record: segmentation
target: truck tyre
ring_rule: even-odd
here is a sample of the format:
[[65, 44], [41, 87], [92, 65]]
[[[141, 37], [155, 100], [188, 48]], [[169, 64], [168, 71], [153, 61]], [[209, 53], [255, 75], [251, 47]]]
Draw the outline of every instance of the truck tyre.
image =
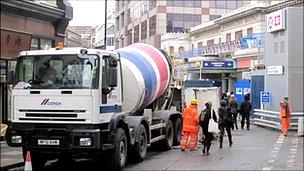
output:
[[147, 152], [147, 135], [145, 127], [141, 124], [140, 128], [139, 129], [139, 133], [138, 142], [135, 143], [132, 150], [132, 157], [135, 162], [139, 162], [143, 160], [146, 156]]
[[181, 119], [178, 117], [174, 122], [174, 126], [173, 124], [174, 130], [174, 138], [173, 145], [180, 145], [181, 138], [182, 136], [181, 132], [182, 130], [182, 126]]
[[165, 138], [162, 143], [163, 143], [163, 148], [164, 150], [168, 150], [171, 149], [171, 148], [173, 144], [173, 139], [174, 135], [172, 122], [173, 121], [169, 120], [167, 126], [166, 124], [166, 129]]
[[122, 128], [117, 128], [117, 129], [115, 137], [115, 146], [114, 150], [111, 155], [108, 162], [111, 170], [122, 170], [122, 169], [125, 165], [127, 157], [127, 138], [125, 132]]

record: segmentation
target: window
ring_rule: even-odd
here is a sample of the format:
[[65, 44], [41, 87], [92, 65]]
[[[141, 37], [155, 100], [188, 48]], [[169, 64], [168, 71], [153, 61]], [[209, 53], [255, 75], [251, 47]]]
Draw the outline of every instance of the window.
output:
[[128, 30], [127, 35], [127, 45], [133, 44], [132, 43], [132, 29], [130, 30]]
[[174, 6], [177, 7], [184, 7], [184, 1], [182, 0], [174, 0]]
[[136, 27], [135, 25], [134, 32], [134, 43], [137, 43], [139, 40], [139, 25], [137, 25]]
[[248, 28], [247, 31], [247, 36], [251, 36], [253, 32], [253, 28]]
[[216, 6], [216, 1], [215, 0], [211, 0], [210, 2], [209, 0], [209, 7], [211, 8], [215, 8]]
[[227, 0], [226, 4], [227, 2], [227, 9], [236, 9], [237, 5], [237, 1], [233, 0]]
[[153, 16], [149, 19], [149, 36], [152, 36], [156, 34], [156, 16], [155, 15]]
[[194, 6], [197, 7], [202, 7], [202, 1], [198, 0], [194, 0]]
[[274, 45], [274, 54], [278, 54], [278, 42], [275, 42]]
[[174, 52], [175, 50], [173, 46], [170, 46], [169, 49], [169, 53], [170, 55], [174, 55]]
[[187, 0], [189, 1], [184, 1], [184, 6], [187, 7], [194, 7], [195, 3], [195, 1], [191, 0]]
[[225, 9], [226, 7], [226, 1], [221, 0], [217, 0], [216, 3], [216, 8]]
[[167, 13], [167, 32], [180, 32], [184, 33], [190, 27], [197, 25], [201, 23], [201, 15], [197, 14], [181, 14], [171, 13]]
[[50, 48], [52, 47], [52, 43], [54, 41], [50, 39], [38, 38], [32, 38], [30, 48], [31, 50], [46, 49]]
[[239, 8], [243, 7], [244, 3], [243, 4], [243, 0], [237, 0], [237, 8]]
[[203, 42], [199, 42], [198, 44], [198, 48], [201, 49], [203, 46]]
[[285, 41], [280, 41], [280, 53], [284, 53], [285, 51]]
[[39, 39], [35, 38], [32, 38], [30, 48], [30, 50], [38, 50], [39, 48]]
[[147, 21], [145, 21], [141, 23], [141, 40], [146, 39], [147, 35]]
[[106, 42], [107, 46], [114, 46], [114, 38], [112, 37], [108, 37], [106, 41], [108, 42]]
[[242, 37], [242, 30], [240, 31], [235, 32], [235, 40], [240, 40]]
[[209, 21], [211, 21], [221, 17], [221, 15], [209, 15]]
[[226, 42], [230, 42], [231, 40], [231, 33], [227, 33], [229, 34], [226, 34]]
[[149, 11], [155, 8], [156, 6], [156, 0], [149, 0]]

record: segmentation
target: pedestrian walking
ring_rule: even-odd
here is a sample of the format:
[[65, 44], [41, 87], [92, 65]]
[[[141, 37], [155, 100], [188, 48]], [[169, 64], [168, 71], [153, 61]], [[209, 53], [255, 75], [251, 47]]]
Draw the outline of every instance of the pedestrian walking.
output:
[[207, 102], [206, 104], [205, 102], [205, 109], [201, 112], [200, 117], [200, 125], [202, 129], [204, 139], [202, 142], [203, 146], [202, 151], [204, 155], [210, 155], [210, 153], [209, 151], [211, 146], [211, 142], [214, 138], [214, 137], [213, 133], [208, 132], [208, 128], [210, 119], [212, 119], [216, 122], [217, 122], [217, 118], [215, 112], [212, 108], [212, 104], [211, 102]]
[[280, 102], [280, 112], [282, 128], [281, 129], [281, 133], [285, 136], [287, 136], [288, 129], [290, 125], [291, 116], [292, 112], [290, 104], [288, 100], [289, 100], [289, 96], [286, 95], [282, 98], [284, 99]]
[[221, 96], [221, 100], [226, 100], [227, 98], [227, 92], [229, 91], [226, 90], [224, 91], [223, 91]]
[[196, 148], [197, 142], [197, 137], [199, 125], [199, 114], [197, 110], [197, 107], [198, 103], [197, 99], [191, 99], [190, 104], [188, 107], [183, 110], [183, 135], [181, 143], [182, 149], [183, 152], [187, 148], [188, 142], [189, 137], [190, 139], [190, 143], [189, 148], [190, 146], [190, 151], [192, 151]]
[[233, 117], [233, 121], [234, 123], [232, 125], [232, 130], [234, 130], [234, 126], [237, 130], [238, 128], [237, 120], [238, 112], [238, 105], [236, 100], [234, 94], [231, 94], [230, 97], [228, 104], [228, 106], [230, 109], [230, 111]]
[[242, 102], [240, 108], [240, 112], [242, 117], [241, 122], [241, 126], [242, 130], [244, 128], [245, 120], [246, 118], [246, 122], [247, 130], [250, 130], [250, 116], [252, 108], [252, 105], [249, 100], [249, 96], [245, 96], [244, 98], [244, 102]]
[[225, 100], [221, 100], [220, 103], [220, 107], [218, 111], [219, 117], [218, 122], [220, 133], [220, 148], [222, 148], [224, 132], [226, 130], [228, 137], [229, 142], [229, 146], [231, 146], [233, 142], [232, 139], [231, 131], [231, 127], [233, 120], [233, 118], [228, 108]]

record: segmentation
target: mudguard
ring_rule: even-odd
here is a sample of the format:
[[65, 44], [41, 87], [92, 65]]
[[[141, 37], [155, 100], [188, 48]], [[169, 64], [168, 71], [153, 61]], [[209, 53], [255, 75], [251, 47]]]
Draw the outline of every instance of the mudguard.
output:
[[139, 129], [141, 124], [143, 124], [146, 129], [146, 131], [148, 139], [148, 145], [150, 142], [150, 135], [149, 126], [147, 120], [142, 116], [127, 116], [126, 119], [129, 127], [130, 135], [130, 144], [133, 145], [136, 143], [134, 142], [138, 142], [139, 134]]

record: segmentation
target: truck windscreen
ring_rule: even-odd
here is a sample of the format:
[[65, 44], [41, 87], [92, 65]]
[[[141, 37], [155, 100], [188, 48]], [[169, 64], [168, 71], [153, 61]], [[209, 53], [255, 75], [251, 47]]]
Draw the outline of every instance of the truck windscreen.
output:
[[87, 55], [88, 58], [81, 58], [76, 54], [74, 55], [52, 55], [24, 56], [20, 57], [17, 64], [16, 73], [16, 82], [13, 89], [98, 89], [99, 62], [99, 58], [95, 55]]

